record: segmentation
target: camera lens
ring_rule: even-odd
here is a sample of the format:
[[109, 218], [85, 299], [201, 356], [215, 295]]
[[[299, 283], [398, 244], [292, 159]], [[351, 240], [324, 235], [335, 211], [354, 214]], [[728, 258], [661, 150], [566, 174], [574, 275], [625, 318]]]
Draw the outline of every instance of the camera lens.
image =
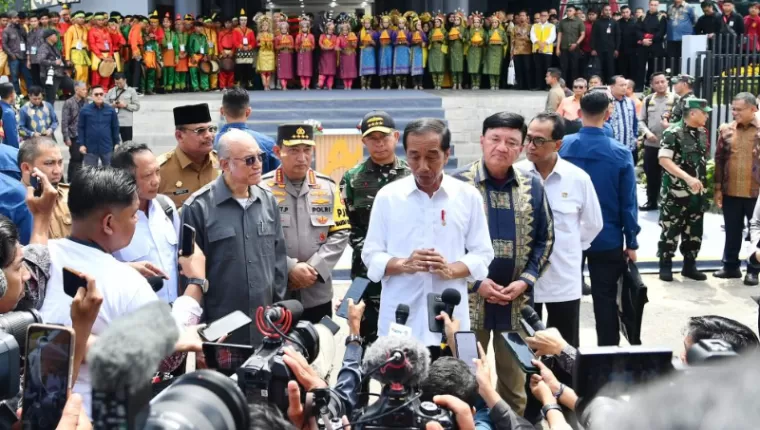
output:
[[209, 370], [199, 370], [180, 377], [169, 387], [151, 401], [150, 413], [144, 429], [149, 430], [169, 429], [181, 430], [248, 429], [250, 424], [249, 410], [244, 396], [233, 381], [220, 373]]
[[42, 318], [38, 311], [34, 309], [17, 311], [7, 313], [0, 315], [0, 330], [13, 336], [16, 340], [19, 346], [22, 357], [25, 352], [26, 336], [29, 325], [43, 322]]

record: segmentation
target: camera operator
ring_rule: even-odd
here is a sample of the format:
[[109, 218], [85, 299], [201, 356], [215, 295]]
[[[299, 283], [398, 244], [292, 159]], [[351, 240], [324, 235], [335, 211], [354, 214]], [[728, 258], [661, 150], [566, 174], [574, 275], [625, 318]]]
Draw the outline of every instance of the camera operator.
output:
[[569, 374], [572, 374], [573, 368], [575, 363], [577, 352], [576, 348], [568, 344], [557, 329], [552, 327], [545, 330], [536, 331], [533, 337], [528, 337], [524, 339], [528, 345], [534, 352], [537, 357], [546, 356], [554, 356], [560, 368]]
[[544, 419], [548, 422], [551, 429], [571, 429], [564, 417], [560, 404], [574, 411], [578, 401], [578, 397], [572, 388], [566, 386], [559, 381], [550, 369], [538, 360], [532, 360], [533, 364], [538, 367], [540, 371], [540, 375], [531, 375], [530, 384], [531, 391], [534, 397], [541, 402], [542, 406], [541, 412]]
[[730, 344], [734, 351], [740, 354], [756, 351], [760, 345], [760, 341], [755, 333], [747, 326], [732, 319], [714, 315], [706, 315], [690, 318], [684, 331], [685, 335], [684, 340], [684, 349], [680, 357], [683, 362], [687, 363], [687, 353], [692, 346], [702, 340], [709, 339], [720, 339]]

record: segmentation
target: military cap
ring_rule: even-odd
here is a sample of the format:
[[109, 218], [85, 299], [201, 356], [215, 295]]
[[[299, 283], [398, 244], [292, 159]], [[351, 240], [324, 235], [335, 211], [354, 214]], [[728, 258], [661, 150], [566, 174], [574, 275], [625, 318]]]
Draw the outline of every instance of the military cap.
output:
[[387, 134], [392, 133], [395, 128], [395, 123], [392, 117], [387, 113], [383, 111], [371, 111], [364, 116], [360, 125], [362, 136], [364, 137], [373, 132], [378, 131]]
[[306, 124], [299, 123], [297, 124], [283, 124], [278, 127], [277, 138], [277, 144], [284, 146], [294, 146], [302, 144], [313, 146], [317, 144], [314, 139], [314, 126]]
[[693, 85], [695, 81], [694, 77], [690, 75], [686, 74], [681, 74], [677, 76], [676, 76], [671, 79], [671, 84], [675, 84], [679, 82], [685, 82], [689, 84], [689, 85]]
[[689, 110], [693, 109], [697, 109], [701, 110], [706, 113], [712, 112], [712, 108], [708, 104], [708, 103], [705, 99], [701, 99], [693, 97], [690, 97], [686, 99], [685, 105], [685, 109]]

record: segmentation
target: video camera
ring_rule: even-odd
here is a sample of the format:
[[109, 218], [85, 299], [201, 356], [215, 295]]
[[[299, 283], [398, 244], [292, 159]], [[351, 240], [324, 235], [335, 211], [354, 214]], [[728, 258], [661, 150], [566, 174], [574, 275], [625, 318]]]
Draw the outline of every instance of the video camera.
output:
[[5, 402], [18, 397], [20, 390], [20, 374], [22, 363], [21, 358], [25, 353], [26, 337], [28, 327], [33, 324], [42, 322], [42, 317], [35, 309], [30, 310], [16, 311], [0, 315], [0, 428], [10, 428], [18, 420], [15, 413], [17, 405], [13, 402]]

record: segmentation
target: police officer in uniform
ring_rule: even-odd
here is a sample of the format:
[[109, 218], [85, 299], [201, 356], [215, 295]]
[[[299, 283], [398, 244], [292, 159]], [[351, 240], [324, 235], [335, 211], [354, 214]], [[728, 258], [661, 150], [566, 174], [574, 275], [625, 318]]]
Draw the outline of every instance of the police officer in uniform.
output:
[[678, 101], [674, 105], [672, 111], [663, 115], [663, 118], [668, 126], [682, 120], [686, 109], [685, 106], [686, 100], [695, 96], [693, 92], [693, 87], [695, 80], [692, 76], [685, 74], [680, 74], [680, 75], [672, 78], [673, 90], [679, 97]]
[[275, 153], [282, 163], [279, 168], [262, 176], [264, 188], [269, 189], [277, 200], [287, 252], [288, 287], [289, 295], [299, 300], [305, 309], [302, 318], [316, 324], [325, 316], [332, 316], [332, 303], [333, 293], [331, 273], [347, 246], [351, 227], [338, 188], [332, 179], [311, 169], [315, 146], [313, 126], [304, 124], [285, 124], [278, 127], [277, 145], [273, 148]]
[[190, 195], [215, 179], [219, 176], [219, 159], [213, 148], [214, 139], [217, 128], [212, 122], [208, 105], [204, 104], [180, 106], [173, 109], [176, 130], [175, 135], [177, 142], [177, 147], [173, 150], [163, 154], [157, 158], [160, 168], [161, 180], [158, 193], [166, 195], [174, 202], [175, 206], [179, 208]]
[[[346, 206], [351, 225], [350, 242], [353, 251], [351, 273], [352, 280], [358, 277], [367, 278], [367, 269], [361, 258], [361, 254], [369, 223], [372, 206], [375, 196], [382, 187], [391, 182], [409, 175], [411, 171], [406, 161], [395, 155], [395, 148], [399, 139], [399, 131], [395, 129], [395, 123], [392, 117], [384, 111], [373, 111], [366, 114], [361, 123], [362, 140], [370, 156], [346, 172], [340, 183], [341, 192]], [[359, 333], [369, 344], [377, 339], [381, 287], [381, 283], [370, 283], [363, 296], [366, 306]]]
[[705, 192], [707, 148], [707, 136], [705, 128], [711, 110], [706, 100], [692, 97], [685, 101], [683, 122], [674, 123], [664, 132], [659, 153], [659, 161], [665, 172], [662, 179], [660, 215], [661, 236], [658, 244], [659, 270], [659, 278], [664, 281], [672, 281], [672, 261], [680, 235], [681, 241], [680, 250], [684, 258], [681, 274], [686, 277], [702, 281], [706, 280], [706, 275], [698, 271], [695, 262], [701, 246], [703, 231], [703, 216], [709, 205]]

